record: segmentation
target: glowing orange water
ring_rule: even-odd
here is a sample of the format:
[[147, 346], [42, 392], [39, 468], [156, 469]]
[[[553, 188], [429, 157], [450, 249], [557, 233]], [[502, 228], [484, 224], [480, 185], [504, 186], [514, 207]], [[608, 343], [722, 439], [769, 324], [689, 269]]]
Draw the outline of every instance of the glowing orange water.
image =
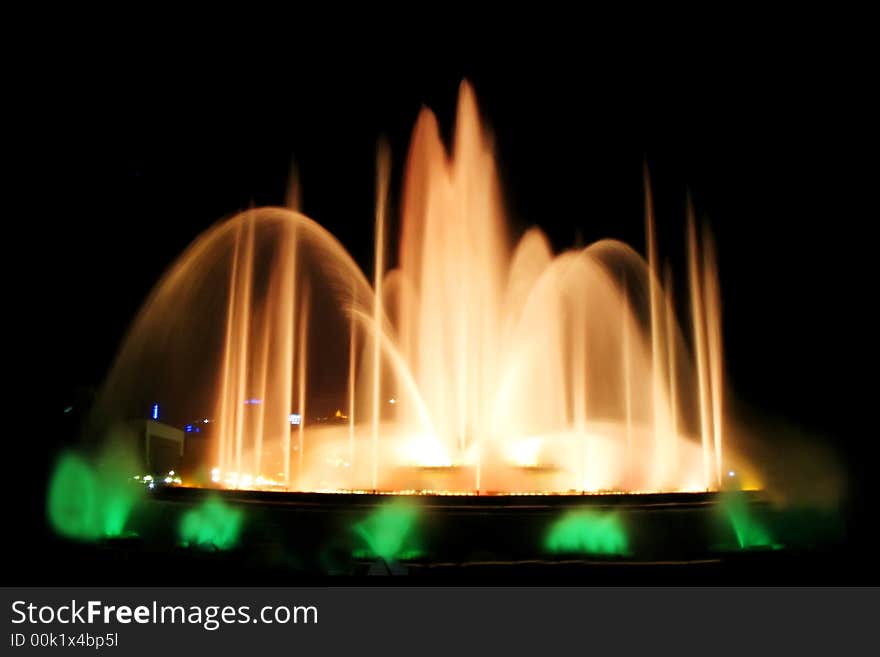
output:
[[[201, 235], [162, 279], [138, 316], [105, 386], [101, 406], [113, 417], [132, 413], [147, 399], [164, 399], [184, 417], [209, 417], [215, 484], [300, 490], [564, 492], [699, 490], [717, 488], [734, 458], [724, 446], [723, 381], [719, 286], [710, 237], [698, 242], [691, 216], [688, 233], [692, 348], [685, 341], [675, 316], [669, 271], [660, 279], [650, 190], [646, 190], [647, 261], [624, 243], [608, 239], [554, 256], [543, 233], [533, 227], [514, 244], [508, 234], [491, 143], [482, 128], [472, 89], [462, 84], [451, 153], [446, 152], [434, 114], [424, 109], [417, 119], [406, 164], [397, 267], [387, 269], [386, 232], [389, 156], [381, 149], [377, 183], [375, 262], [372, 285], [336, 239], [312, 220], [290, 208], [256, 208], [218, 224]], [[346, 422], [318, 422], [324, 407]]]

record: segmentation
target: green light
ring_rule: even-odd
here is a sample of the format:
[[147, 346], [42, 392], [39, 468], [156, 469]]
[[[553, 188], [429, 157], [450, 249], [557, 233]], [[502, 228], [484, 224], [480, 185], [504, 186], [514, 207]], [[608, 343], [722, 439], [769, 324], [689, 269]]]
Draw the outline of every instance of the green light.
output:
[[143, 494], [143, 488], [128, 481], [128, 474], [136, 467], [136, 461], [126, 449], [117, 447], [106, 449], [99, 458], [96, 466], [97, 476], [99, 482], [102, 531], [105, 536], [115, 537], [123, 534], [128, 517]]
[[98, 514], [98, 488], [94, 474], [86, 462], [73, 453], [62, 457], [56, 467], [49, 484], [47, 509], [50, 523], [54, 530], [61, 535], [82, 540], [97, 540], [100, 536]]
[[765, 526], [756, 519], [749, 506], [747, 497], [741, 492], [733, 492], [725, 494], [722, 498], [721, 508], [735, 533], [739, 549], [770, 548], [776, 549], [782, 547], [774, 543], [771, 536]]
[[355, 533], [365, 544], [354, 549], [353, 554], [354, 558], [380, 558], [386, 561], [413, 559], [423, 554], [416, 531], [419, 511], [417, 506], [406, 500], [395, 500], [381, 506], [366, 518], [352, 527]]
[[61, 456], [50, 480], [47, 498], [47, 513], [50, 524], [56, 533], [69, 538], [91, 541], [106, 537], [117, 537], [123, 534], [126, 522], [138, 500], [141, 492], [140, 487], [129, 482], [125, 461], [117, 454], [108, 452], [99, 461], [96, 468], [78, 454], [70, 453]]
[[218, 498], [212, 498], [205, 501], [200, 507], [190, 510], [182, 517], [180, 527], [180, 535], [182, 543], [185, 547], [194, 546], [209, 549], [226, 550], [234, 547], [238, 542], [243, 522], [243, 515], [242, 511], [229, 507]]
[[558, 554], [573, 553], [601, 555], [621, 555], [627, 553], [628, 541], [625, 529], [617, 514], [599, 512], [591, 510], [576, 510], [567, 513], [552, 525], [545, 539], [545, 547], [549, 552]]

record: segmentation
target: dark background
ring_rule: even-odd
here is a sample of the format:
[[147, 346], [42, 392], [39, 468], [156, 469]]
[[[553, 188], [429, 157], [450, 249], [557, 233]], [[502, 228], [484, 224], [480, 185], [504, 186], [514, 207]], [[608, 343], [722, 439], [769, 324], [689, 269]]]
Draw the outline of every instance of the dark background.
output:
[[29, 71], [19, 66], [24, 91], [14, 101], [25, 116], [15, 127], [28, 155], [20, 161], [32, 184], [12, 193], [24, 206], [14, 221], [12, 294], [21, 300], [25, 372], [20, 381], [28, 408], [20, 445], [28, 481], [11, 480], [28, 491], [22, 523], [41, 524], [44, 470], [71, 433], [59, 424], [64, 406], [83, 403], [100, 383], [131, 319], [159, 276], [195, 237], [213, 223], [253, 204], [282, 204], [292, 161], [300, 172], [303, 210], [337, 236], [369, 274], [371, 270], [375, 150], [380, 136], [389, 140], [393, 159], [392, 198], [399, 199], [401, 167], [412, 126], [421, 105], [433, 107], [448, 136], [461, 78], [472, 81], [483, 113], [496, 137], [502, 182], [514, 231], [536, 224], [548, 233], [556, 249], [615, 236], [644, 251], [642, 166], [647, 161], [655, 194], [661, 258], [670, 259], [679, 284], [684, 284], [684, 212], [687, 193], [716, 235], [719, 253], [726, 366], [732, 395], [750, 412], [776, 417], [811, 434], [827, 436], [848, 466], [852, 549], [867, 558], [870, 515], [866, 479], [875, 451], [862, 379], [872, 371], [866, 318], [873, 304], [867, 259], [876, 209], [867, 210], [855, 200], [868, 190], [867, 76], [864, 44], [857, 33], [828, 24], [746, 22], [727, 33], [720, 23], [679, 33], [626, 31], [620, 39], [597, 40], [603, 27], [572, 25], [563, 20], [517, 31], [496, 29], [476, 35], [450, 29], [443, 37], [349, 41], [343, 34], [311, 46], [294, 37], [246, 47], [232, 40], [178, 53], [157, 34], [128, 42], [124, 33], [107, 42], [79, 33], [52, 47], [50, 60]]

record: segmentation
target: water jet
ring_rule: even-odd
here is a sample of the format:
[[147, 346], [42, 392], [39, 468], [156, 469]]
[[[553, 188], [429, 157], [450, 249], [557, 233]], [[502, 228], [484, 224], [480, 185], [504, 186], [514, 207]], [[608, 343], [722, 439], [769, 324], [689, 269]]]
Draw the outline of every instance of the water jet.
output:
[[[470, 85], [462, 82], [451, 149], [443, 144], [435, 116], [426, 108], [418, 115], [406, 161], [395, 256], [388, 247], [389, 151], [381, 147], [378, 159], [374, 271], [364, 273], [334, 235], [300, 212], [284, 207], [255, 207], [215, 225], [198, 237], [160, 280], [136, 318], [118, 354], [98, 402], [102, 417], [123, 418], [160, 399], [165, 420], [183, 426], [195, 422], [209, 438], [197, 465], [214, 473], [206, 486], [312, 492], [539, 494], [712, 491], [720, 489], [728, 469], [751, 473], [727, 438], [718, 276], [711, 236], [697, 232], [691, 208], [687, 231], [690, 310], [684, 319], [675, 314], [670, 270], [660, 273], [652, 195], [645, 175], [647, 258], [612, 238], [554, 255], [544, 234], [534, 227], [515, 240], [508, 226], [493, 151]], [[742, 487], [755, 488], [759, 482], [743, 477]]]

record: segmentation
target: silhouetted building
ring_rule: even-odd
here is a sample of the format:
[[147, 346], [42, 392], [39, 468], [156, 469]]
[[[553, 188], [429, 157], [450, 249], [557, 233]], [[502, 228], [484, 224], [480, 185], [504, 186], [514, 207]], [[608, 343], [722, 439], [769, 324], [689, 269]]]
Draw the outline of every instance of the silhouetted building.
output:
[[149, 419], [134, 422], [134, 426], [142, 452], [147, 473], [163, 473], [172, 470], [179, 469], [184, 453], [184, 431], [171, 426], [157, 420]]

